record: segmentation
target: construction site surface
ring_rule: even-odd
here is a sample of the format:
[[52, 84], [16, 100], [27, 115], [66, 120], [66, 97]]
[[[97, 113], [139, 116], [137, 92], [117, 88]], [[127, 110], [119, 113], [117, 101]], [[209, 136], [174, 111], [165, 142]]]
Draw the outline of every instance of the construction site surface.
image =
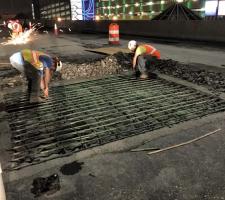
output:
[[[49, 34], [39, 34], [34, 41], [24, 45], [8, 45], [0, 49], [0, 85], [1, 89], [0, 104], [0, 161], [2, 165], [7, 199], [12, 200], [50, 199], [59, 200], [75, 199], [82, 200], [165, 200], [224, 199], [225, 193], [225, 161], [224, 157], [225, 149], [225, 67], [224, 48], [220, 47], [176, 41], [171, 42], [144, 38], [140, 39], [139, 43], [149, 43], [159, 49], [163, 58], [152, 66], [155, 75], [146, 80], [136, 79], [131, 70], [131, 63], [132, 57], [127, 50], [128, 37], [121, 38], [119, 46], [109, 46], [106, 35], [62, 34], [57, 37]], [[26, 79], [8, 64], [8, 56], [24, 48], [31, 48], [59, 56], [63, 62], [63, 70], [54, 76], [50, 89], [50, 96], [47, 102], [30, 105], [26, 91]], [[55, 193], [44, 193], [36, 198], [32, 191], [32, 182], [38, 177], [48, 177], [55, 173], [60, 182], [60, 186]], [[147, 154], [156, 150], [164, 150], [154, 154]]]

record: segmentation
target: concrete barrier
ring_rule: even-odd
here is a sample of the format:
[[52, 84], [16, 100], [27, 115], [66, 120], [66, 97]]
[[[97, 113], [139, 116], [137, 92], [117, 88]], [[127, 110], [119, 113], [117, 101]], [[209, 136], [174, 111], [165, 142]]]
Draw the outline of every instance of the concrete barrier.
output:
[[[208, 20], [173, 21], [168, 21], [160, 20], [162, 21], [132, 20], [128, 21], [124, 20], [122, 21], [117, 21], [120, 27], [120, 34], [141, 36], [162, 38], [175, 39], [189, 40], [202, 41], [221, 42], [225, 42], [225, 20]], [[66, 29], [70, 27], [71, 32], [87, 32], [104, 33], [108, 33], [108, 29], [109, 25], [112, 21], [107, 20], [105, 21], [72, 21], [62, 22], [59, 24], [60, 28], [64, 28]], [[50, 22], [44, 22], [49, 26], [53, 26], [54, 23]]]

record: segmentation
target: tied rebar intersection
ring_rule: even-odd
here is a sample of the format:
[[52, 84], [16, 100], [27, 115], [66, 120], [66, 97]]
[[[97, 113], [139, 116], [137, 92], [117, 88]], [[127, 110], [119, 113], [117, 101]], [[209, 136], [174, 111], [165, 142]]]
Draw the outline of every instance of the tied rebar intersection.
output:
[[125, 76], [112, 76], [102, 79], [89, 81], [63, 86], [53, 87], [50, 92], [51, 98], [46, 102], [39, 104], [29, 104], [27, 98], [26, 94], [15, 93], [5, 96], [5, 100], [7, 104], [7, 111], [9, 114], [9, 122], [12, 133], [12, 156], [10, 169], [18, 169], [59, 157], [66, 156], [79, 151], [135, 135], [147, 132], [164, 127], [217, 112], [225, 111], [225, 101], [217, 97], [200, 92], [191, 88], [161, 79], [148, 80], [142, 81], [131, 79]]

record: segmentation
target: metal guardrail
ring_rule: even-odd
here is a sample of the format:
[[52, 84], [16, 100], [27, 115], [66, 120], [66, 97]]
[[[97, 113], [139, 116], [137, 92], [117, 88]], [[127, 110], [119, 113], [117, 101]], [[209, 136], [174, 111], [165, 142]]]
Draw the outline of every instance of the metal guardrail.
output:
[[95, 80], [63, 86], [55, 87], [50, 90], [51, 97], [47, 102], [34, 105], [28, 103], [26, 94], [16, 93], [5, 96], [5, 100], [7, 103], [7, 110], [9, 114], [9, 122], [12, 133], [12, 152], [11, 169], [17, 169], [49, 160], [55, 158], [69, 155], [76, 152], [95, 146], [146, 132], [181, 122], [221, 111], [225, 111], [225, 101], [213, 96], [199, 92], [191, 88], [161, 79], [141, 81], [134, 80], [124, 76], [113, 76], [103, 79]]

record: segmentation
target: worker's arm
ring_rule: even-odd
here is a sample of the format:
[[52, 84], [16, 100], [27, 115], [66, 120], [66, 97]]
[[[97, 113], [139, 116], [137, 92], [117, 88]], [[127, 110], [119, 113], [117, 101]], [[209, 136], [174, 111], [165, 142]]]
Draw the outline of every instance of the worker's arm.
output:
[[135, 54], [133, 58], [133, 70], [135, 70], [137, 59], [137, 55]]
[[138, 56], [143, 54], [144, 53], [145, 49], [144, 50], [142, 46], [138, 46], [136, 50], [135, 49], [135, 53], [133, 59], [133, 70], [135, 70], [137, 62]]
[[44, 82], [44, 77], [42, 76], [41, 78], [40, 87], [43, 92], [45, 87]]

